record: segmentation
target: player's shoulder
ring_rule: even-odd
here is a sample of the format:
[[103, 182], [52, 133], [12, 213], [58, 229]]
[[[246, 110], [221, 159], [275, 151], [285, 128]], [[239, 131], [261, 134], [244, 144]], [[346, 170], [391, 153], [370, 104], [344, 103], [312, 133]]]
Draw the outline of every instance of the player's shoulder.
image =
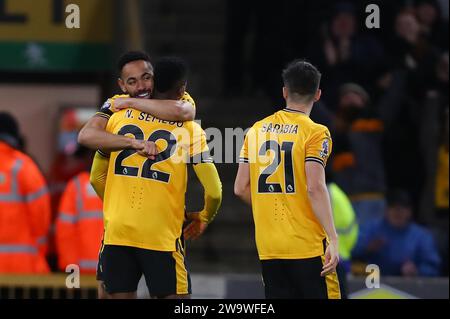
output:
[[130, 96], [127, 94], [117, 94], [110, 97], [104, 102], [104, 103], [101, 109], [106, 108], [110, 109], [113, 101], [118, 98], [127, 98]]
[[277, 122], [277, 112], [274, 113], [269, 115], [253, 123], [249, 129], [248, 133], [247, 134], [254, 132], [255, 132], [260, 129], [261, 129], [267, 125], [267, 123], [273, 123]]
[[195, 102], [194, 100], [190, 94], [186, 91], [185, 91], [181, 99], [181, 101], [187, 102], [192, 104], [195, 108], [196, 106]]
[[262, 127], [265, 123], [270, 122], [274, 120], [274, 117], [276, 113], [274, 113], [259, 120], [255, 122], [254, 123], [251, 127], [251, 129], [257, 129]]
[[113, 113], [110, 118], [108, 122], [108, 125], [112, 125], [113, 126], [118, 123], [127, 122], [136, 120], [141, 119], [145, 117], [145, 113], [141, 112], [138, 110], [131, 108], [126, 108]]
[[191, 130], [195, 132], [203, 132], [203, 129], [200, 124], [196, 121], [188, 121], [184, 122], [184, 124], [185, 126], [186, 124], [186, 128]]
[[119, 98], [126, 98], [131, 97], [127, 94], [117, 94], [113, 96], [108, 99], [113, 100]]
[[191, 100], [193, 99], [191, 95], [186, 91], [185, 91], [181, 99], [182, 100], [187, 100], [191, 99]]
[[324, 134], [328, 137], [330, 137], [330, 133], [328, 127], [322, 124], [314, 122], [311, 118], [310, 121], [308, 123], [312, 134]]
[[112, 104], [116, 98], [126, 98], [130, 96], [127, 94], [116, 94], [109, 98], [104, 102], [100, 108], [100, 112], [105, 113], [109, 115], [112, 115]]

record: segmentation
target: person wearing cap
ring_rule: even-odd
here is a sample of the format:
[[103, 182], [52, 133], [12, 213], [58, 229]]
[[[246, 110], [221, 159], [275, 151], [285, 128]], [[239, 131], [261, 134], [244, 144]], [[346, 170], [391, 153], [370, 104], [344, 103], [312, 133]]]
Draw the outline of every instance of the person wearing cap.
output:
[[361, 225], [372, 220], [380, 218], [385, 210], [385, 201], [384, 196], [386, 181], [382, 150], [382, 139], [384, 131], [384, 125], [372, 106], [369, 95], [363, 87], [355, 83], [345, 83], [339, 89], [339, 103], [335, 123], [335, 154], [333, 160], [332, 168], [336, 183], [340, 186], [349, 197], [355, 210], [358, 221]]
[[31, 158], [19, 150], [21, 143], [21, 137], [18, 124], [10, 114], [0, 111], [0, 273], [49, 273], [49, 268], [45, 257], [47, 246], [46, 241], [50, 223], [50, 199], [47, 188], [46, 182], [39, 169]]
[[353, 251], [353, 258], [365, 262], [378, 265], [382, 276], [403, 276], [407, 277], [422, 276], [439, 276], [440, 257], [432, 235], [428, 230], [412, 221], [412, 206], [411, 199], [408, 193], [402, 190], [393, 190], [387, 194], [388, 207], [383, 218], [361, 227], [357, 244]]

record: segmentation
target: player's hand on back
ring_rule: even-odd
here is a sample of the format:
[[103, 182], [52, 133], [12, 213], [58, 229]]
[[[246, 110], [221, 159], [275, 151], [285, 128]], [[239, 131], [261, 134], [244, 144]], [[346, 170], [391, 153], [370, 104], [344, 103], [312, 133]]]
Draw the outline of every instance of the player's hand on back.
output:
[[117, 112], [123, 109], [131, 107], [131, 98], [120, 97], [115, 99], [111, 102], [111, 109], [113, 112]]
[[138, 154], [144, 157], [146, 157], [152, 160], [155, 160], [158, 153], [157, 145], [153, 142], [145, 140], [141, 140], [133, 139], [132, 144], [132, 148], [136, 150]]
[[187, 213], [187, 220], [191, 222], [184, 228], [183, 233], [184, 237], [186, 240], [191, 239], [195, 239], [199, 237], [206, 229], [208, 224], [201, 221], [200, 216], [200, 212], [190, 212], [192, 213]]
[[325, 253], [325, 261], [321, 274], [321, 276], [326, 276], [326, 275], [335, 271], [339, 260], [338, 244], [337, 241], [335, 242], [330, 242], [327, 247]]

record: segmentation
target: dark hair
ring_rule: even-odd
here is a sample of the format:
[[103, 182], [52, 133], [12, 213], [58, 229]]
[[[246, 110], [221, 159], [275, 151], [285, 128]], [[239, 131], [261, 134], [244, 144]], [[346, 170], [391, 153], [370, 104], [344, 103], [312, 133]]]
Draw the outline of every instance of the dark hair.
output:
[[285, 86], [291, 94], [298, 94], [300, 98], [310, 101], [318, 89], [320, 84], [321, 74], [315, 66], [308, 62], [303, 60], [294, 60], [287, 65], [287, 67], [283, 70], [282, 75], [283, 81]]
[[186, 62], [182, 59], [178, 57], [161, 57], [156, 63], [154, 69], [154, 79], [155, 77], [154, 89], [158, 92], [162, 93], [166, 92], [170, 90], [177, 89], [186, 83], [188, 74], [188, 67]]
[[409, 193], [401, 189], [392, 189], [387, 193], [386, 198], [386, 199], [388, 206], [394, 206], [411, 207], [412, 205], [412, 201], [410, 196]]
[[16, 120], [10, 113], [4, 112], [0, 112], [0, 134], [4, 134], [18, 139], [20, 136], [19, 126]]
[[6, 142], [6, 143], [15, 148], [20, 150], [24, 150], [25, 146], [25, 140], [21, 134], [20, 131], [19, 125], [17, 121], [10, 113], [4, 112], [0, 112], [0, 141]]
[[130, 62], [142, 60], [148, 62], [151, 66], [150, 58], [148, 54], [144, 52], [140, 51], [129, 51], [122, 55], [119, 59], [118, 64], [118, 68], [119, 74], [121, 73], [124, 66]]

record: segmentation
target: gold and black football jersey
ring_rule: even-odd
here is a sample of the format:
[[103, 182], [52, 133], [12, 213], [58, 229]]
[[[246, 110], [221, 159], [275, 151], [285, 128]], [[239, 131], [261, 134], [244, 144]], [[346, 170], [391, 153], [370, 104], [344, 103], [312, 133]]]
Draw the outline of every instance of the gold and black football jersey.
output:
[[185, 195], [187, 183], [187, 162], [211, 162], [208, 153], [205, 133], [199, 125], [193, 121], [183, 122], [173, 122], [161, 120], [148, 114], [132, 109], [125, 109], [113, 114], [108, 122], [107, 131], [118, 134], [155, 142], [160, 152], [154, 161], [139, 155], [133, 150], [124, 150], [117, 152], [112, 152], [110, 156], [104, 199], [105, 244], [114, 245], [121, 245], [163, 251], [175, 251], [176, 240], [180, 237], [185, 214]]
[[315, 123], [304, 113], [286, 108], [254, 124], [247, 134], [240, 155], [240, 162], [249, 163], [250, 173], [252, 206], [254, 218], [256, 242], [260, 259], [290, 259], [309, 258], [323, 255], [324, 251], [323, 241], [326, 237], [325, 231], [313, 212], [307, 193], [307, 185], [305, 169], [305, 162], [312, 161], [325, 166], [331, 152], [332, 142], [329, 131], [325, 126]]

